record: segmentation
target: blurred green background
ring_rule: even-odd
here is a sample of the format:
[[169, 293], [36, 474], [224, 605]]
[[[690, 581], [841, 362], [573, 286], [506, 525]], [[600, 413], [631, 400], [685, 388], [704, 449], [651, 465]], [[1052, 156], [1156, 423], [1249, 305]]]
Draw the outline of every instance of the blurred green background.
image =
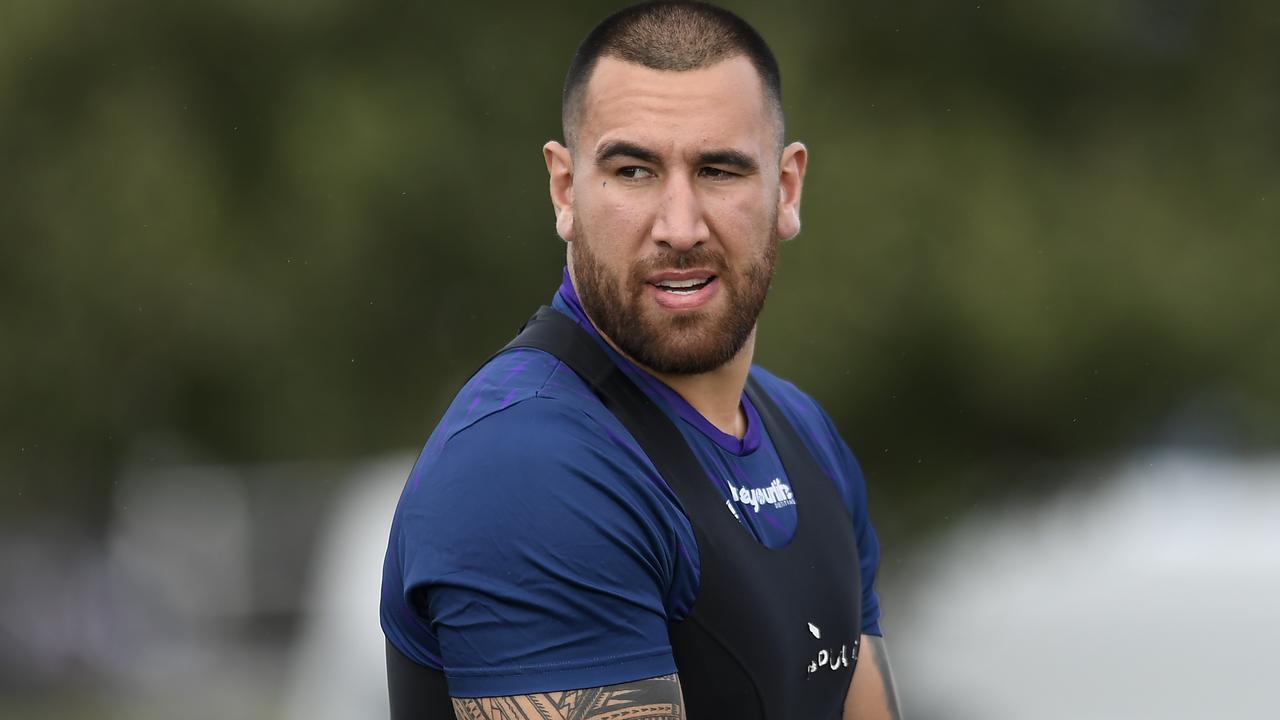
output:
[[[347, 458], [420, 445], [458, 383], [554, 291], [564, 249], [554, 234], [539, 144], [558, 135], [558, 88], [574, 46], [604, 11], [598, 3], [216, 2], [84, 2], [5, 0], [0, 21], [0, 487], [5, 514], [54, 509], [90, 523], [100, 517], [116, 467], [156, 452], [210, 461]], [[819, 397], [862, 459], [881, 506], [909, 514], [1003, 490], [1045, 459], [1110, 453], [1177, 434], [1242, 448], [1276, 445], [1280, 423], [1278, 235], [1280, 228], [1280, 13], [1268, 2], [1049, 0], [1033, 3], [826, 2], [800, 5], [732, 3], [770, 39], [783, 66], [790, 135], [812, 148], [801, 237], [786, 247], [763, 324], [759, 359]]]
[[[341, 462], [420, 446], [461, 381], [555, 291], [564, 250], [554, 232], [539, 145], [560, 134], [558, 90], [575, 44], [609, 8], [596, 3], [471, 3], [203, 0], [185, 2], [2, 0], [0, 17], [0, 523], [56, 522], [105, 534], [120, 469], [161, 459], [170, 463]], [[758, 359], [823, 402], [863, 463], [885, 546], [907, 546], [982, 501], [1054, 487], [1066, 468], [1160, 444], [1208, 446], [1243, 455], [1280, 447], [1280, 249], [1280, 15], [1274, 3], [1189, 0], [1042, 0], [1038, 2], [728, 2], [762, 31], [781, 60], [790, 136], [811, 148], [802, 236], [785, 246], [762, 328]], [[296, 493], [315, 493], [312, 476], [298, 472]]]

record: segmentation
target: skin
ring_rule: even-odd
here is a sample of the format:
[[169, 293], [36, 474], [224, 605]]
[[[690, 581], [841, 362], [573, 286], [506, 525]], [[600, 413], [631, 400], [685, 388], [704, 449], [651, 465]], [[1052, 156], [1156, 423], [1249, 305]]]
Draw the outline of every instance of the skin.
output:
[[453, 698], [455, 716], [460, 720], [680, 720], [684, 719], [683, 702], [677, 675], [668, 675], [633, 682], [588, 689], [491, 698]]
[[847, 720], [899, 720], [901, 716], [897, 694], [889, 664], [889, 660], [883, 637], [863, 634], [860, 643], [861, 651], [851, 684], [845, 700], [843, 717]]
[[[585, 242], [617, 283], [625, 283], [636, 267], [664, 254], [687, 252], [699, 247], [721, 256], [732, 271], [741, 274], [767, 252], [770, 244], [796, 236], [800, 229], [800, 200], [808, 150], [798, 142], [778, 149], [776, 120], [767, 105], [759, 76], [746, 58], [739, 56], [699, 70], [679, 72], [657, 71], [609, 57], [600, 58], [588, 84], [574, 152], [554, 141], [543, 146], [558, 234], [569, 244], [569, 271], [574, 277], [573, 242]], [[746, 428], [740, 400], [754, 352], [754, 332], [735, 356], [719, 368], [693, 376], [653, 372], [722, 431], [741, 437]], [[645, 149], [652, 157], [615, 156], [602, 163], [596, 160], [601, 150], [619, 142]], [[664, 322], [672, 312], [643, 294], [641, 312], [651, 322]], [[704, 163], [703, 154], [729, 150], [747, 159], [754, 167], [725, 163]], [[726, 314], [730, 293], [718, 292], [705, 311], [710, 317]]]
[[[698, 341], [730, 312], [731, 284], [744, 282], [746, 271], [769, 257], [779, 241], [793, 238], [800, 230], [800, 200], [808, 153], [800, 142], [779, 147], [778, 118], [769, 107], [758, 75], [746, 57], [734, 57], [702, 69], [677, 72], [657, 71], [609, 57], [600, 58], [588, 84], [574, 150], [552, 140], [543, 147], [558, 235], [568, 243], [569, 272], [579, 290], [574, 243], [582, 243], [606, 279], [620, 288], [634, 281], [637, 270], [679, 253], [707, 253], [723, 262], [722, 287], [692, 320], [680, 324], [673, 317], [685, 311], [668, 309], [642, 288], [624, 298], [637, 304], [640, 319], [662, 329], [674, 345]], [[672, 675], [597, 688], [496, 698], [454, 698], [455, 714], [462, 720], [510, 718], [676, 720], [685, 718], [678, 676]], [[724, 365], [694, 375], [651, 371], [722, 431], [741, 438], [747, 429], [741, 398], [754, 353], [755, 330]], [[861, 656], [845, 702], [845, 719], [890, 720], [900, 717], [882, 638], [863, 635]], [[622, 145], [630, 149], [622, 153], [606, 152]], [[604, 339], [627, 355], [607, 333]]]

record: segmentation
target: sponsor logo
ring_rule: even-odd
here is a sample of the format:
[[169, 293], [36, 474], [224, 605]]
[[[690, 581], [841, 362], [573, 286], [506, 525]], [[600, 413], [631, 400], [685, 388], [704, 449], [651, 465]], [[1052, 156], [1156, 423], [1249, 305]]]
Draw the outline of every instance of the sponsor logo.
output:
[[[776, 477], [769, 486], [762, 488], [751, 488], [735, 486], [732, 482], [727, 482], [731, 497], [743, 505], [752, 508], [755, 513], [759, 512], [762, 505], [771, 505], [775, 508], [780, 508], [791, 505], [795, 505], [795, 500], [790, 486]], [[730, 509], [737, 515], [736, 509], [730, 504]]]
[[[807, 675], [811, 675], [824, 668], [833, 671], [849, 666], [851, 661], [856, 663], [858, 652], [858, 639], [851, 643], [842, 644], [838, 650], [834, 648], [819, 650], [816, 657], [807, 664]], [[807, 623], [809, 632], [815, 639], [821, 639], [821, 629], [813, 623]]]

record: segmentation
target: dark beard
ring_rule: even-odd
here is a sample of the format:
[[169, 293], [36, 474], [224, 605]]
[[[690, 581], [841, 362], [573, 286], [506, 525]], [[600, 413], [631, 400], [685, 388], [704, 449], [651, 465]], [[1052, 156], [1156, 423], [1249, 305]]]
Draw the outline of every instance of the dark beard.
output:
[[[597, 328], [631, 359], [658, 373], [676, 375], [695, 375], [715, 370], [735, 357], [749, 338], [764, 304], [776, 263], [777, 241], [771, 240], [759, 261], [750, 265], [738, 276], [729, 275], [723, 256], [700, 246], [683, 253], [669, 251], [645, 262], [624, 279], [625, 287], [617, 287], [608, 276], [605, 269], [581, 239], [571, 243], [575, 288], [585, 311]], [[721, 283], [720, 292], [727, 293], [727, 310], [720, 317], [701, 311], [679, 314], [657, 322], [645, 318], [642, 307], [647, 286], [645, 279], [657, 271], [696, 268], [712, 268]]]

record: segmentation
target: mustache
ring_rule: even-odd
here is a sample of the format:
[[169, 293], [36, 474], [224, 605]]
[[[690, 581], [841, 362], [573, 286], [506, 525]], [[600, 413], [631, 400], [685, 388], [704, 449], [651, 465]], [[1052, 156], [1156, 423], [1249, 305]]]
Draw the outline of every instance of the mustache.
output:
[[640, 282], [654, 273], [669, 270], [684, 270], [696, 268], [711, 268], [717, 276], [725, 274], [727, 266], [724, 256], [715, 250], [699, 246], [687, 251], [666, 250], [639, 262], [631, 275]]

